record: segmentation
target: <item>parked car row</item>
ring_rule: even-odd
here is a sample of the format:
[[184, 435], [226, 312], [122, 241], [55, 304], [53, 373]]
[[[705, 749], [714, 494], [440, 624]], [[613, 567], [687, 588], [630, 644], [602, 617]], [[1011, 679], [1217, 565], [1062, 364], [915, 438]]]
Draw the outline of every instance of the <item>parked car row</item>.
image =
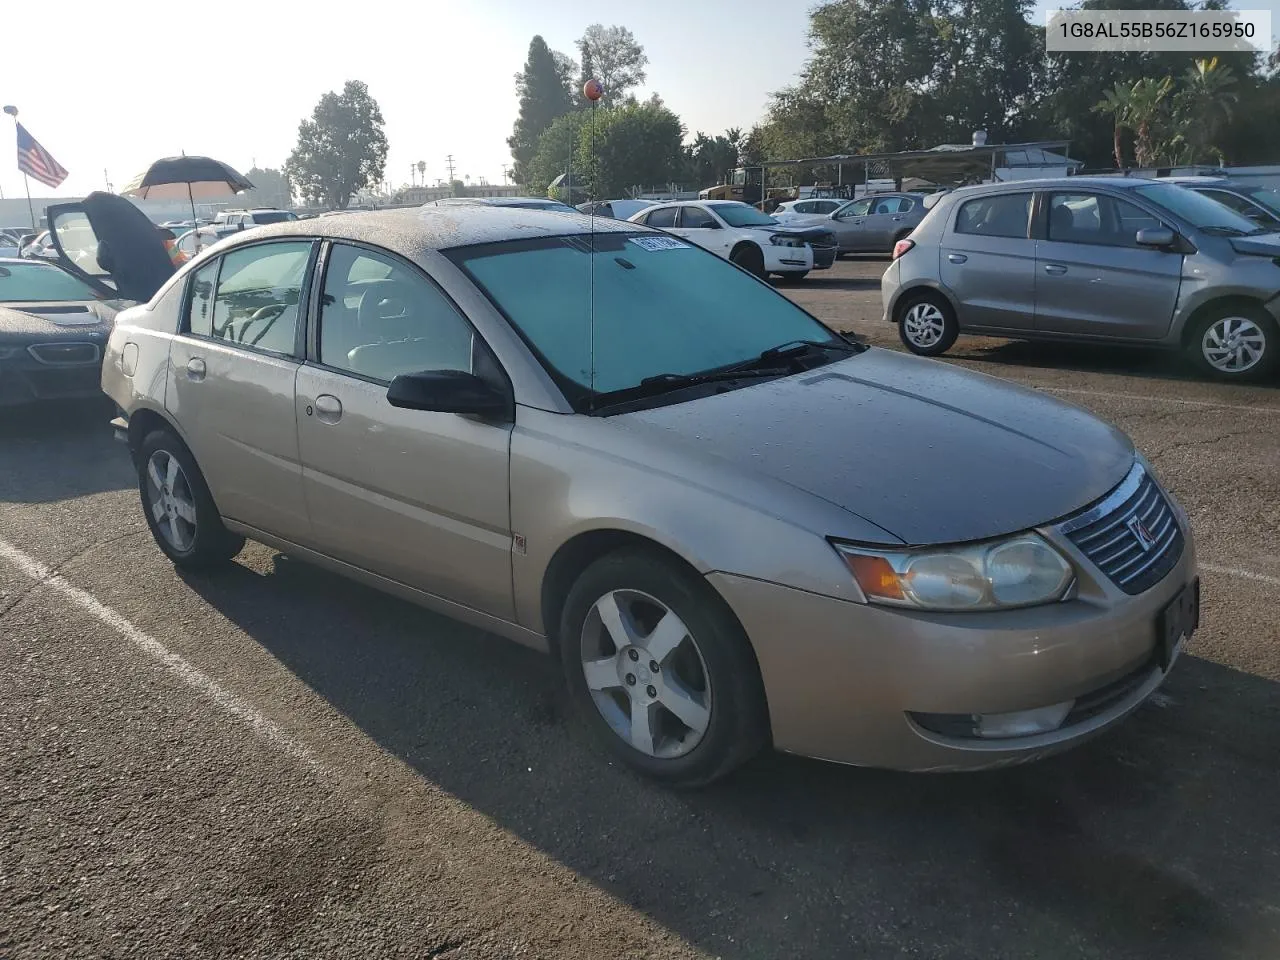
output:
[[[175, 272], [153, 226], [122, 198], [97, 195], [50, 212], [53, 229], [86, 219], [113, 262], [64, 266], [97, 294], [147, 301], [118, 315], [101, 376], [137, 469], [141, 508], [160, 550], [181, 567], [226, 563], [249, 537], [559, 657], [570, 702], [611, 752], [640, 773], [686, 786], [715, 780], [767, 747], [839, 761], [912, 770], [979, 768], [1028, 761], [1065, 749], [1121, 721], [1161, 685], [1198, 622], [1199, 581], [1188, 519], [1123, 434], [1068, 404], [963, 370], [845, 340], [768, 285], [674, 231], [752, 229], [763, 246], [782, 226], [733, 222], [742, 215], [713, 203], [654, 206], [676, 214], [668, 227], [485, 204], [342, 215], [240, 232]], [[723, 227], [680, 226], [688, 209], [716, 215]], [[920, 476], [932, 478], [929, 498], [902, 496]]]
[[1186, 187], [1164, 181], [1110, 177], [1073, 177], [968, 187], [944, 194], [910, 235], [899, 242], [881, 282], [885, 319], [897, 324], [902, 342], [914, 353], [932, 357], [947, 352], [961, 332], [1023, 339], [1124, 343], [1184, 351], [1203, 372], [1222, 379], [1258, 379], [1274, 372], [1280, 353], [1280, 237], [1272, 224], [1263, 225], [1219, 201], [1221, 185]]

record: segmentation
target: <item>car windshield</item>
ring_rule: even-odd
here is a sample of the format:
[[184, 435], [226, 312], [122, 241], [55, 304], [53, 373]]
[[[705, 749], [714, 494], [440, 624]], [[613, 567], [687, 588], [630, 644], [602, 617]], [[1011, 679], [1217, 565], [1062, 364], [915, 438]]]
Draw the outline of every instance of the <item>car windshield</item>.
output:
[[765, 214], [746, 204], [734, 202], [708, 204], [709, 208], [728, 224], [733, 227], [776, 225], [778, 221], [771, 216]]
[[1273, 188], [1257, 187], [1246, 187], [1243, 192], [1247, 193], [1250, 198], [1280, 216], [1280, 192]]
[[528, 343], [577, 409], [586, 409], [586, 400], [637, 387], [647, 379], [700, 373], [755, 359], [765, 350], [799, 340], [843, 343], [831, 331], [791, 302], [734, 265], [672, 236], [647, 233], [596, 233], [596, 256], [591, 257], [589, 235], [501, 242], [446, 251], [447, 255], [473, 279]]
[[547, 200], [526, 200], [506, 203], [498, 205], [518, 208], [546, 210], [554, 212], [565, 212], [578, 213], [576, 209], [557, 201]]
[[1249, 235], [1264, 232], [1256, 224], [1217, 201], [1195, 191], [1171, 184], [1153, 184], [1135, 188], [1136, 194], [1189, 223], [1196, 228], [1239, 235]]
[[0, 303], [78, 301], [98, 299], [98, 295], [84, 283], [56, 266], [32, 262], [24, 263], [0, 262]]

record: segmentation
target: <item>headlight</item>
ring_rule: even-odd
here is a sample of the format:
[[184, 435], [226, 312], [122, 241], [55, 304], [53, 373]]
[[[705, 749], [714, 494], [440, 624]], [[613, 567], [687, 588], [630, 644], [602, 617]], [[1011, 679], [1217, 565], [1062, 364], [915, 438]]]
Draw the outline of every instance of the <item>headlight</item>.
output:
[[795, 236], [780, 234], [773, 234], [770, 238], [770, 243], [777, 246], [794, 247], [803, 247], [807, 244], [803, 238]]
[[1066, 596], [1074, 582], [1074, 571], [1069, 562], [1039, 535], [1029, 533], [1002, 540], [955, 547], [894, 550], [833, 543], [870, 602], [935, 610], [955, 611], [1012, 608], [1055, 602]]

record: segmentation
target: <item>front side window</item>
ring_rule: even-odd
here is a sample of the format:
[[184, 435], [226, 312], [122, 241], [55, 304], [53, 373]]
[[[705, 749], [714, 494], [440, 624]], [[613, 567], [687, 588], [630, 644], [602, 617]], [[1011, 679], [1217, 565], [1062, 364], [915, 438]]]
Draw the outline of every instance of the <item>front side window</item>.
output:
[[[305, 274], [312, 247], [311, 240], [260, 244], [239, 248], [220, 257], [220, 270], [214, 299], [210, 336], [246, 347], [282, 354], [294, 352], [299, 307]], [[196, 332], [193, 314], [192, 332]]]
[[656, 210], [649, 214], [645, 222], [650, 226], [661, 228], [670, 228], [675, 226], [677, 212], [679, 208], [671, 207]]
[[874, 201], [874, 198], [865, 198], [847, 203], [837, 211], [837, 217], [842, 219], [857, 216], [864, 216], [868, 214]]
[[394, 259], [357, 247], [337, 243], [332, 249], [326, 269], [319, 318], [319, 361], [327, 366], [387, 384], [401, 374], [434, 370], [472, 371], [474, 331], [439, 289], [418, 271]]
[[1137, 247], [1136, 234], [1139, 230], [1162, 226], [1158, 219], [1130, 203], [1107, 195], [1057, 193], [1050, 196], [1047, 237], [1052, 241], [1100, 245]]
[[495, 243], [446, 251], [512, 323], [577, 408], [584, 409], [588, 397], [637, 387], [647, 378], [696, 373], [754, 359], [766, 349], [799, 340], [834, 341], [832, 332], [787, 299], [727, 261], [676, 238], [646, 233], [596, 233], [594, 261], [589, 236], [573, 236]]
[[1017, 193], [1013, 194], [1000, 194], [975, 198], [962, 204], [957, 214], [954, 229], [955, 233], [1013, 238], [1026, 238], [1032, 193]]
[[690, 206], [682, 209], [680, 225], [685, 228], [714, 228], [718, 226], [712, 216], [700, 207]]

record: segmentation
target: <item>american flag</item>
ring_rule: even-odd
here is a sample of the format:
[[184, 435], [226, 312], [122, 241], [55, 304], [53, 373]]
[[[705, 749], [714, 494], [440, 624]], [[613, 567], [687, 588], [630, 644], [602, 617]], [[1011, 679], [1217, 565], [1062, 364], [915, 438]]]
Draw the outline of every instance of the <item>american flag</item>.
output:
[[68, 171], [59, 164], [29, 133], [19, 122], [17, 128], [17, 150], [18, 166], [21, 171], [50, 187], [57, 187], [68, 177]]

